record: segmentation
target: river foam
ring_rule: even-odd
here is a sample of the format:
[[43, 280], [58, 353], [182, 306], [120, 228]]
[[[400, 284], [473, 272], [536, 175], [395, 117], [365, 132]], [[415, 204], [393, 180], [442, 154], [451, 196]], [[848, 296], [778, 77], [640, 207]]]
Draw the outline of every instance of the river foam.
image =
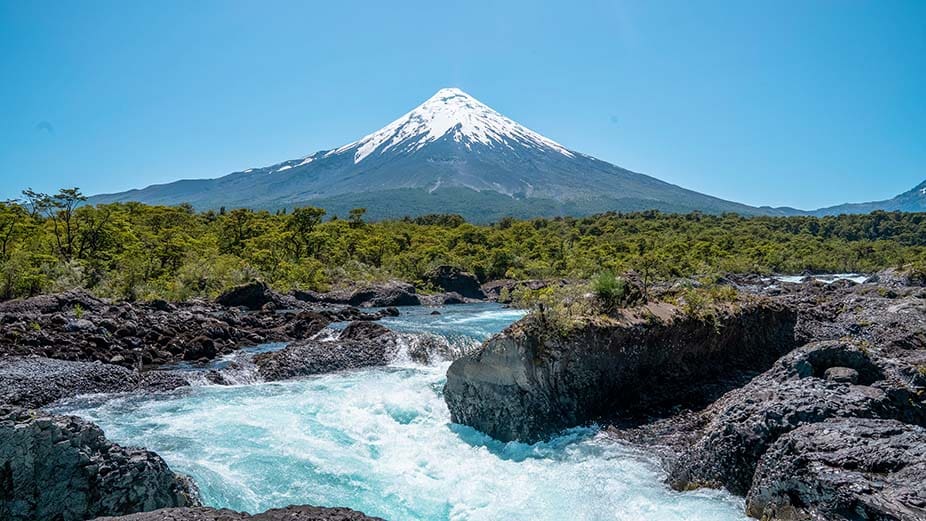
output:
[[[441, 394], [447, 363], [421, 367], [405, 361], [396, 366], [320, 376], [287, 382], [231, 386], [199, 386], [156, 397], [119, 396], [108, 400], [72, 404], [67, 410], [98, 422], [112, 440], [154, 449], [176, 470], [193, 476], [207, 505], [254, 512], [295, 503], [350, 507], [391, 520], [483, 520], [506, 519], [559, 520], [742, 520], [742, 500], [717, 491], [673, 492], [663, 485], [661, 471], [652, 456], [605, 438], [593, 428], [572, 429], [547, 442], [532, 445], [498, 442], [468, 427], [452, 424]], [[520, 315], [492, 305], [448, 307], [437, 317], [420, 308], [384, 323], [402, 332], [420, 331], [468, 341], [495, 333]]]

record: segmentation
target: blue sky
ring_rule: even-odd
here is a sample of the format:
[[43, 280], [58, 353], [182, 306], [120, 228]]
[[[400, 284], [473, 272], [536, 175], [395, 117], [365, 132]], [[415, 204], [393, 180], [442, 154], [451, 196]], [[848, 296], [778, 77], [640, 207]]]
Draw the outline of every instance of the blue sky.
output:
[[129, 2], [0, 0], [0, 198], [11, 197], [27, 186], [46, 191], [77, 185], [87, 193], [111, 192], [184, 178], [211, 177], [301, 156], [347, 143], [388, 123], [445, 86], [457, 86], [506, 115], [578, 151], [690, 188], [735, 201], [806, 208], [891, 197], [926, 179], [926, 1], [897, 1], [563, 2], [293, 2], [263, 1]]

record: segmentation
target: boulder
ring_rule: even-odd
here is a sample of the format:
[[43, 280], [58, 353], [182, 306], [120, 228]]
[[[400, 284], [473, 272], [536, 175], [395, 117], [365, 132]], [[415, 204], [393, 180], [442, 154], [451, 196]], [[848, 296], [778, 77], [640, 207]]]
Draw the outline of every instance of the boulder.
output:
[[264, 305], [273, 301], [273, 294], [269, 288], [264, 282], [258, 281], [252, 281], [232, 288], [221, 294], [216, 300], [217, 304], [230, 307], [245, 307], [251, 310], [260, 310]]
[[120, 515], [169, 507], [182, 507], [198, 504], [189, 481], [172, 472], [161, 458], [155, 454], [141, 449], [125, 448], [108, 441], [97, 426], [80, 418], [68, 416], [51, 416], [19, 408], [0, 407], [0, 508], [4, 521], [23, 521], [46, 520], [77, 521], [105, 515]]
[[382, 326], [368, 321], [357, 321], [350, 324], [334, 339], [311, 339], [292, 343], [283, 349], [278, 351], [256, 355], [253, 360], [262, 378], [269, 381], [273, 381], [371, 366], [383, 366], [393, 360], [400, 348], [400, 337]]
[[921, 271], [908, 268], [908, 269], [889, 268], [874, 274], [866, 280], [866, 282], [875, 283], [883, 287], [892, 287], [894, 288], [908, 286], [926, 286], [926, 274]]
[[389, 329], [377, 323], [365, 321], [356, 321], [349, 324], [341, 331], [338, 337], [339, 340], [371, 340], [393, 333]]
[[449, 293], [456, 293], [465, 298], [484, 300], [486, 297], [476, 276], [453, 266], [439, 266], [428, 273], [425, 277], [426, 282]]
[[323, 293], [312, 291], [294, 291], [292, 296], [301, 301], [313, 303], [323, 303], [367, 307], [379, 307], [412, 306], [422, 304], [413, 285], [398, 281], [390, 281], [382, 283], [371, 284], [353, 288], [345, 288]]
[[[760, 459], [779, 438], [802, 426], [832, 419], [867, 418], [896, 420], [911, 424], [926, 425], [926, 406], [921, 395], [922, 385], [909, 378], [895, 359], [861, 344], [843, 341], [824, 341], [806, 345], [783, 357], [769, 370], [755, 378], [748, 385], [728, 393], [711, 406], [703, 415], [708, 419], [700, 439], [681, 454], [669, 474], [669, 482], [675, 489], [689, 489], [703, 486], [722, 487], [738, 495], [745, 495], [749, 490]], [[834, 373], [850, 377], [833, 378]]]
[[306, 339], [316, 334], [332, 322], [327, 316], [317, 312], [308, 311], [304, 311], [293, 316], [285, 325], [285, 331], [287, 336], [296, 340]]
[[117, 517], [101, 517], [95, 521], [385, 521], [380, 518], [367, 516], [360, 512], [345, 508], [334, 508], [307, 506], [289, 506], [284, 508], [272, 509], [265, 512], [252, 515], [245, 513], [241, 513], [226, 509], [217, 509], [202, 507], [165, 509], [149, 512]]
[[926, 429], [892, 420], [844, 419], [801, 426], [778, 439], [761, 459], [747, 497], [747, 514], [758, 519], [824, 519], [836, 521], [851, 521], [864, 519], [897, 520], [926, 519]]
[[428, 306], [440, 306], [464, 304], [468, 302], [474, 302], [474, 299], [467, 299], [458, 293], [452, 292], [444, 293], [422, 296], [421, 299], [422, 304]]
[[372, 286], [359, 288], [353, 291], [348, 299], [347, 304], [356, 306], [369, 307], [382, 307], [409, 306], [420, 305], [420, 300], [413, 285], [403, 282], [394, 281], [386, 283]]
[[[626, 311], [619, 320], [589, 321], [566, 334], [555, 331], [541, 319], [529, 316], [487, 341], [480, 349], [453, 362], [448, 371], [444, 394], [454, 422], [469, 425], [500, 440], [534, 442], [561, 430], [612, 416], [619, 410], [644, 411], [661, 406], [705, 401], [715, 397], [718, 387], [724, 390], [725, 378], [751, 370], [768, 368], [777, 358], [794, 347], [795, 314], [787, 308], [763, 301], [729, 308], [712, 321], [688, 316], [673, 306], [654, 304]], [[666, 319], [653, 319], [661, 314]]]
[[84, 290], [71, 290], [60, 293], [40, 295], [34, 297], [0, 302], [0, 313], [41, 313], [46, 314], [60, 312], [74, 313], [77, 308], [86, 311], [97, 310], [106, 306], [108, 301], [95, 297]]

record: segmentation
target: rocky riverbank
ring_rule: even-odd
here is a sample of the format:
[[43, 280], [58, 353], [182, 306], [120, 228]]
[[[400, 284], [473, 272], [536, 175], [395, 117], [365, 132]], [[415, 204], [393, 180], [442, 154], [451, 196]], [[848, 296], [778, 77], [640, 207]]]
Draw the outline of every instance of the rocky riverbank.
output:
[[[373, 520], [352, 510], [298, 506], [254, 515], [192, 507], [197, 505], [195, 486], [187, 478], [174, 474], [156, 454], [139, 449], [127, 449], [108, 441], [98, 427], [80, 418], [42, 414], [34, 409], [65, 398], [91, 393], [162, 392], [189, 385], [189, 373], [156, 368], [182, 361], [204, 362], [244, 346], [268, 342], [308, 341], [333, 321], [354, 320], [337, 342], [327, 343], [321, 351], [300, 354], [316, 358], [313, 374], [364, 365], [354, 360], [361, 344], [375, 350], [387, 344], [376, 339], [388, 330], [370, 321], [399, 313], [392, 308], [366, 314], [351, 306], [307, 303], [293, 297], [276, 294], [260, 283], [253, 283], [229, 290], [215, 301], [129, 303], [108, 301], [77, 291], [0, 303], [0, 465], [0, 520], [21, 521], [41, 519], [80, 520], [165, 509], [128, 519], [225, 520]], [[335, 363], [326, 349], [338, 344], [349, 360]], [[221, 384], [222, 374], [205, 373]], [[387, 358], [381, 357], [375, 363], [386, 363]], [[285, 369], [293, 374], [295, 364]], [[388, 287], [376, 294], [389, 293]]]
[[165, 509], [116, 517], [100, 517], [95, 521], [384, 521], [380, 518], [371, 517], [347, 508], [328, 508], [308, 506], [290, 506], [284, 508], [272, 509], [262, 513], [251, 515], [226, 509], [215, 509], [203, 507]]
[[[332, 322], [353, 320], [361, 324], [399, 313], [394, 307], [366, 313], [354, 307], [329, 304], [307, 304], [291, 296], [278, 295], [261, 283], [255, 282], [229, 290], [214, 302], [199, 300], [181, 303], [153, 302], [145, 303], [113, 302], [76, 291], [0, 303], [0, 403], [28, 407], [40, 407], [61, 399], [83, 394], [141, 391], [150, 392], [166, 391], [190, 384], [187, 373], [159, 369], [182, 362], [203, 363], [245, 347], [264, 343], [308, 341]], [[217, 384], [222, 382], [220, 375], [209, 375]]]
[[0, 356], [41, 356], [54, 359], [80, 361], [98, 361], [134, 369], [184, 361], [208, 360], [243, 347], [262, 343], [299, 340], [310, 337], [330, 322], [350, 320], [374, 320], [399, 311], [390, 309], [367, 314], [351, 306], [311, 305], [294, 298], [275, 294], [258, 282], [229, 291], [215, 302], [200, 300], [178, 303], [158, 301], [145, 303], [116, 302], [94, 297], [84, 292], [76, 291], [0, 303]]
[[[400, 350], [423, 363], [452, 355], [447, 346], [426, 337], [412, 338], [391, 331], [373, 321], [400, 313], [394, 307], [364, 312], [356, 307], [464, 302], [468, 299], [452, 292], [417, 297], [411, 284], [388, 283], [351, 290], [347, 295], [329, 294], [320, 298], [275, 293], [262, 283], [254, 282], [229, 290], [214, 301], [197, 300], [179, 303], [158, 301], [141, 303], [111, 301], [76, 291], [0, 303], [0, 493], [0, 520], [57, 519], [68, 521], [136, 513], [124, 519], [149, 520], [376, 520], [349, 509], [294, 506], [253, 515], [198, 507], [193, 483], [173, 473], [156, 454], [139, 449], [127, 449], [107, 441], [98, 427], [80, 418], [50, 415], [34, 410], [62, 399], [93, 393], [164, 392], [188, 385], [199, 375], [210, 383], [229, 383], [231, 374], [242, 369], [235, 360], [227, 370], [169, 370], [178, 363], [204, 363], [245, 346], [274, 342], [287, 342], [285, 349], [244, 360], [260, 378], [275, 380], [390, 363]], [[331, 322], [351, 321], [339, 334], [318, 336]], [[476, 279], [454, 271], [445, 282]]]
[[595, 421], [605, 425], [614, 437], [660, 449], [665, 456], [669, 484], [676, 488], [721, 487], [748, 498], [747, 513], [763, 519], [926, 519], [926, 478], [922, 461], [926, 420], [926, 290], [891, 273], [863, 285], [850, 282], [787, 284], [752, 277], [726, 282], [739, 288], [737, 300], [714, 307], [709, 314], [694, 314], [667, 289], [663, 301], [622, 310], [606, 318], [592, 319], [567, 333], [552, 333], [536, 317], [524, 319], [451, 366], [444, 395], [455, 421], [471, 425], [502, 440], [536, 441], [563, 428]]
[[195, 488], [189, 480], [172, 472], [161, 458], [154, 453], [140, 449], [125, 448], [108, 441], [97, 426], [80, 418], [67, 416], [51, 416], [15, 407], [0, 406], [0, 518], [10, 521], [59, 520], [67, 521], [87, 519], [102, 515], [116, 515], [168, 507], [183, 507], [197, 504]]

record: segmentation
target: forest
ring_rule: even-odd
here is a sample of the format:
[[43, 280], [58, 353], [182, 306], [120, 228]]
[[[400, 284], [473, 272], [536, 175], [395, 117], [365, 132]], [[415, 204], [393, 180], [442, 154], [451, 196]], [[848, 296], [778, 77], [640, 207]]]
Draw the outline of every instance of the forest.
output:
[[392, 279], [420, 282], [428, 271], [437, 265], [454, 265], [474, 273], [483, 281], [498, 279], [589, 278], [603, 272], [618, 272], [633, 269], [650, 279], [735, 273], [871, 272], [890, 267], [926, 266], [926, 214], [891, 212], [825, 217], [745, 217], [733, 214], [604, 213], [588, 217], [516, 220], [508, 217], [488, 225], [473, 225], [457, 215], [432, 215], [371, 222], [360, 207], [340, 217], [312, 207], [281, 209], [274, 212], [240, 209], [197, 212], [189, 204], [172, 207], [125, 203], [90, 206], [78, 188], [68, 188], [51, 195], [25, 190], [21, 199], [0, 202], [0, 298], [7, 299], [81, 287], [101, 296], [133, 300], [212, 297], [228, 287], [257, 278], [282, 291], [294, 289], [324, 289], [364, 281]]

